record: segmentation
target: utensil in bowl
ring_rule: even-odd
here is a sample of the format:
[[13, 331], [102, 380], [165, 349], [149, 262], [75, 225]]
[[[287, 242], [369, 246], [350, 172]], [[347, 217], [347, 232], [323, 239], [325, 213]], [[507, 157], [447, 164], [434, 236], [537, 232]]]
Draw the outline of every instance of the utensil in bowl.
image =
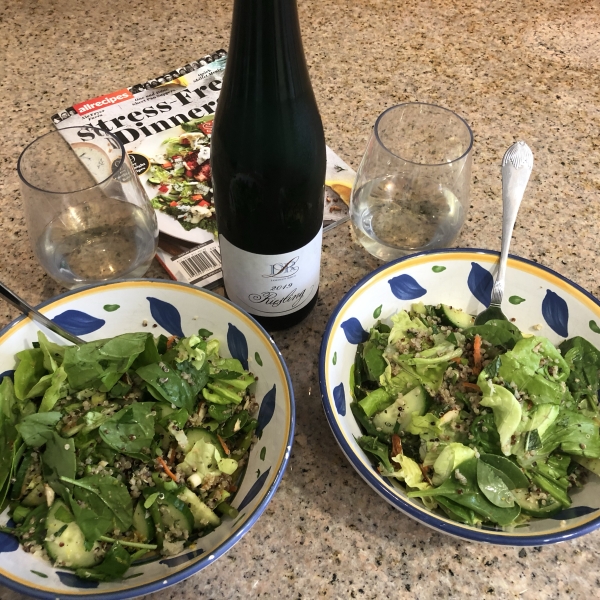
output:
[[116, 136], [104, 130], [90, 126], [65, 128], [45, 134], [28, 145], [19, 157], [17, 168], [21, 183], [21, 189], [29, 238], [36, 257], [46, 272], [60, 284], [69, 289], [115, 279], [140, 277], [147, 271], [156, 252], [158, 233], [156, 215], [122, 144]]
[[82, 339], [70, 333], [49, 319], [44, 315], [31, 306], [24, 300], [2, 283], [0, 283], [0, 296], [6, 301], [18, 309], [25, 315], [29, 317], [38, 323], [49, 329], [68, 341], [74, 344], [79, 344], [86, 343]]
[[493, 319], [508, 320], [501, 309], [504, 290], [508, 252], [517, 215], [533, 166], [533, 155], [527, 144], [523, 141], [518, 141], [509, 148], [504, 155], [502, 162], [502, 190], [503, 210], [502, 231], [501, 252], [497, 276], [492, 289], [491, 300], [489, 307], [479, 313], [475, 319], [475, 325], [481, 325]]
[[[113, 282], [72, 291], [52, 299], [37, 307], [40, 312], [90, 340], [111, 337], [122, 333], [149, 330], [155, 335], [190, 335], [202, 328], [210, 330], [219, 341], [221, 356], [235, 356], [258, 376], [255, 393], [256, 401], [260, 406], [258, 415], [260, 438], [251, 451], [246, 473], [232, 503], [240, 515], [234, 519], [227, 518], [212, 532], [196, 541], [177, 556], [159, 557], [150, 562], [134, 563], [124, 580], [102, 583], [81, 580], [66, 568], [52, 567], [50, 563], [23, 550], [12, 536], [0, 532], [0, 583], [29, 596], [48, 599], [63, 598], [69, 596], [101, 598], [111, 600], [135, 597], [161, 590], [192, 575], [216, 561], [248, 532], [262, 514], [278, 487], [290, 457], [295, 421], [294, 397], [290, 377], [280, 353], [269, 335], [248, 315], [220, 296], [202, 289], [180, 283], [156, 280], [132, 280]], [[10, 375], [15, 363], [15, 354], [37, 341], [37, 324], [20, 316], [0, 332], [0, 379]], [[54, 334], [48, 334], [49, 339], [57, 344], [62, 340]], [[6, 510], [0, 518], [1, 526], [7, 523]]]
[[[335, 438], [352, 466], [376, 493], [401, 512], [438, 531], [466, 540], [517, 546], [532, 546], [555, 543], [583, 535], [600, 527], [600, 478], [591, 473], [588, 482], [583, 488], [572, 492], [572, 506], [551, 518], [531, 521], [512, 530], [478, 528], [461, 524], [429, 510], [418, 500], [411, 498], [380, 475], [355, 440], [363, 434], [351, 412], [350, 368], [354, 363], [357, 345], [367, 339], [369, 329], [380, 319], [390, 325], [390, 317], [400, 309], [408, 309], [414, 301], [436, 305], [441, 302], [475, 315], [485, 306], [489, 305], [493, 283], [492, 272], [498, 260], [498, 253], [487, 250], [456, 249], [435, 251], [413, 255], [383, 266], [367, 276], [352, 288], [336, 307], [327, 325], [320, 350], [319, 367], [320, 386], [325, 413]], [[595, 331], [600, 320], [600, 301], [587, 291], [552, 270], [522, 258], [508, 256], [506, 294], [512, 299], [506, 308], [506, 316], [525, 333], [546, 336], [554, 345], [566, 338], [580, 335], [596, 346], [600, 345], [600, 336]]]
[[452, 111], [435, 105], [423, 103], [406, 103], [389, 108], [378, 117], [357, 173], [350, 200], [351, 222], [357, 238], [366, 250], [378, 258], [387, 261], [418, 251], [450, 246], [458, 235], [466, 218], [469, 202], [473, 138], [471, 130], [465, 121]]

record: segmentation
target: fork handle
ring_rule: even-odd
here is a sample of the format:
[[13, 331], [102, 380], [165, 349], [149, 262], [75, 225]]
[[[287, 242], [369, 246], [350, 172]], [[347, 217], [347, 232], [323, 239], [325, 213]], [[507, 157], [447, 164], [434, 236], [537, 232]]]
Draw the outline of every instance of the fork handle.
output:
[[503, 297], [508, 252], [518, 211], [533, 168], [533, 155], [531, 150], [524, 141], [519, 141], [509, 147], [504, 156], [502, 162], [502, 189], [503, 211], [501, 255], [498, 274], [492, 290], [491, 304], [500, 305]]

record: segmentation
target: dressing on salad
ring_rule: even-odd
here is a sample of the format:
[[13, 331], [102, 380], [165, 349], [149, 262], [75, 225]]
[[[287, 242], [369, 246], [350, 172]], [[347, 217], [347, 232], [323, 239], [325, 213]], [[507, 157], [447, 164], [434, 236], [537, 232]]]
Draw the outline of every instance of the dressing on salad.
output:
[[57, 567], [73, 569], [80, 578], [104, 581], [121, 578], [132, 563], [148, 553], [167, 556], [177, 554], [219, 525], [222, 518], [238, 516], [230, 503], [242, 477], [255, 436], [257, 403], [251, 390], [256, 378], [236, 359], [219, 356], [219, 342], [203, 329], [188, 338], [155, 338], [149, 333], [130, 333], [77, 346], [61, 346], [49, 341], [41, 331], [33, 348], [18, 352], [14, 381], [6, 375], [0, 384], [0, 442], [4, 450], [0, 457], [0, 502], [12, 519], [0, 531], [16, 536], [25, 550], [50, 561]]
[[472, 316], [446, 305], [428, 306], [419, 303], [391, 317], [392, 327], [379, 321], [370, 331], [368, 340], [358, 346], [350, 382], [353, 395], [351, 409], [364, 434], [356, 440], [362, 449], [372, 458], [379, 472], [412, 497], [420, 498], [427, 508], [444, 512], [450, 519], [475, 526], [515, 527], [532, 518], [552, 517], [572, 504], [571, 492], [584, 484], [589, 470], [600, 475], [600, 449], [598, 393], [600, 364], [600, 352], [584, 338], [576, 337], [563, 341], [557, 348], [545, 337], [522, 334], [510, 321], [494, 320], [476, 327]]

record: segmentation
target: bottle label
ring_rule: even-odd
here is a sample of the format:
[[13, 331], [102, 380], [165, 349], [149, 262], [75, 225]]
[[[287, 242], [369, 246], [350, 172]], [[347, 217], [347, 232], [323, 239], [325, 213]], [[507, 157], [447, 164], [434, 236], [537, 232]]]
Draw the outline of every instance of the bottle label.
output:
[[225, 287], [230, 300], [250, 313], [259, 316], [273, 317], [291, 314], [299, 310], [312, 300], [318, 289], [323, 228], [317, 234], [306, 246], [292, 252], [274, 255], [266, 255], [251, 253], [240, 249], [229, 242], [223, 235], [219, 235]]

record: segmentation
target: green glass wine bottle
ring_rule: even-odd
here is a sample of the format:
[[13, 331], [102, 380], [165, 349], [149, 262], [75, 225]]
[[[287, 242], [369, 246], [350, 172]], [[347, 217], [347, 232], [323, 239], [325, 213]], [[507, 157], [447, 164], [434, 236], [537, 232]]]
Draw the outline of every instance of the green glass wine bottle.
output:
[[326, 154], [323, 129], [305, 61], [295, 0], [235, 0], [229, 52], [211, 138], [211, 159], [214, 195], [226, 293], [230, 299], [250, 313], [269, 329], [287, 328], [302, 320], [316, 304], [319, 284]]

